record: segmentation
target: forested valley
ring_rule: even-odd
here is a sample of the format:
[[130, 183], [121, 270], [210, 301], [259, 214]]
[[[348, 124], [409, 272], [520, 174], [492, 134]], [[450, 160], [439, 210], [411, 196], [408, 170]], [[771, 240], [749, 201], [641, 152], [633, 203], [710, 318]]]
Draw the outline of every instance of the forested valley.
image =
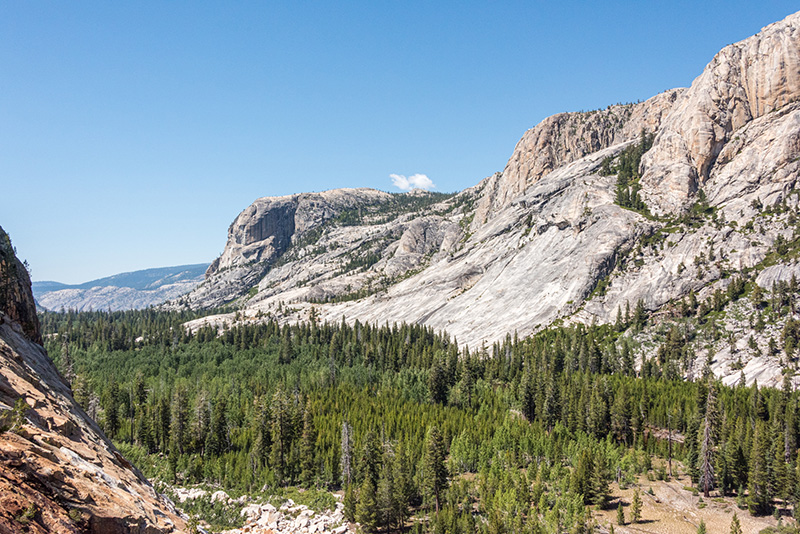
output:
[[[631, 486], [645, 473], [652, 480], [668, 478], [674, 462], [690, 473], [696, 492], [735, 497], [744, 513], [790, 515], [798, 493], [798, 395], [787, 380], [781, 389], [723, 385], [705, 368], [691, 382], [680, 378], [681, 341], [668, 333], [657, 356], [638, 365], [639, 349], [623, 332], [642, 328], [648, 318], [639, 306], [611, 325], [552, 327], [524, 340], [509, 336], [500, 344], [468, 348], [423, 326], [309, 323], [282, 326], [273, 321], [228, 328], [221, 333], [206, 327], [190, 334], [180, 325], [196, 315], [155, 311], [41, 313], [46, 348], [73, 389], [75, 398], [122, 450], [151, 479], [175, 485], [207, 484], [242, 493], [275, 492], [289, 487], [344, 492], [345, 515], [368, 531], [581, 533], [595, 527], [590, 510], [618, 506], [610, 496], [610, 485]], [[635, 501], [627, 512], [631, 521], [639, 520]]]

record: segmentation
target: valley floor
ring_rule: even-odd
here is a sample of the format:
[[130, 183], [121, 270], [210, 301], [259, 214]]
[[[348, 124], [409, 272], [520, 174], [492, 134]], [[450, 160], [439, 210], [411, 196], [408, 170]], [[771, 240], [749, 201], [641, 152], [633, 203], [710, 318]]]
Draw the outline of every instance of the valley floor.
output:
[[[735, 512], [740, 522], [743, 533], [757, 533], [768, 527], [777, 525], [777, 521], [771, 516], [752, 516], [748, 512], [737, 507], [736, 499], [731, 497], [720, 497], [718, 492], [712, 492], [710, 499], [702, 499], [702, 494], [696, 496], [688, 489], [692, 484], [688, 475], [680, 474], [667, 481], [650, 481], [645, 475], [639, 479], [642, 501], [642, 518], [637, 524], [630, 523], [630, 507], [633, 497], [634, 487], [621, 488], [614, 482], [610, 488], [611, 498], [607, 509], [595, 512], [593, 516], [597, 524], [606, 531], [612, 523], [616, 534], [696, 534], [701, 520], [706, 524], [707, 532], [713, 534], [727, 534], [730, 530], [731, 521]], [[616, 519], [616, 507], [621, 498], [625, 510], [626, 524], [622, 526], [618, 525]], [[790, 519], [784, 519], [785, 524], [795, 522]]]

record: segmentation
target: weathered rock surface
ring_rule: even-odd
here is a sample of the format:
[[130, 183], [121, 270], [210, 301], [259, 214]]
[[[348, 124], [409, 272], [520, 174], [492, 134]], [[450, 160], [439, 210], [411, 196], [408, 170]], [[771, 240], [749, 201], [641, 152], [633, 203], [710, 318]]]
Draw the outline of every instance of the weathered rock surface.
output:
[[[283, 502], [275, 501], [274, 505], [261, 498], [256, 499], [247, 495], [243, 495], [236, 499], [231, 498], [222, 490], [211, 493], [210, 502], [229, 507], [234, 511], [240, 508], [240, 516], [245, 522], [241, 528], [226, 530], [221, 534], [263, 534], [276, 533], [311, 534], [328, 532], [336, 534], [342, 534], [359, 531], [357, 524], [347, 522], [344, 516], [344, 505], [337, 501], [333, 509], [313, 510], [305, 505], [297, 504], [291, 499], [287, 499]], [[170, 490], [181, 503], [198, 499], [207, 499], [209, 492], [200, 488], [185, 488], [175, 487]]]
[[516, 146], [502, 173], [498, 173], [486, 179], [475, 216], [476, 225], [484, 222], [501, 208], [511, 203], [542, 177], [560, 167], [603, 149], [640, 138], [642, 132], [652, 133], [658, 129], [664, 116], [671, 110], [675, 102], [686, 89], [674, 89], [660, 94], [642, 103], [610, 106], [604, 110], [574, 113], [562, 113], [547, 118], [524, 134]]
[[142, 309], [175, 299], [191, 291], [203, 281], [208, 264], [199, 264], [150, 269], [121, 274], [77, 285], [68, 285], [55, 282], [33, 282], [32, 287], [34, 296], [38, 305], [48, 310], [58, 311], [63, 309], [80, 311], [101, 310], [117, 311], [122, 310]]
[[252, 504], [242, 509], [242, 516], [246, 517], [246, 524], [240, 529], [229, 530], [224, 534], [243, 534], [247, 533], [256, 534], [280, 533], [295, 534], [311, 534], [329, 532], [336, 534], [344, 534], [358, 531], [357, 526], [347, 523], [344, 516], [342, 503], [337, 503], [335, 510], [327, 510], [321, 513], [316, 513], [304, 505], [297, 505], [290, 499], [278, 508], [268, 504]]
[[315, 193], [306, 193], [280, 197], [266, 197], [258, 199], [241, 213], [228, 228], [228, 240], [222, 255], [213, 262], [208, 269], [205, 282], [188, 296], [187, 303], [191, 308], [219, 306], [245, 293], [256, 284], [272, 265], [291, 245], [299, 242], [312, 231], [318, 229], [345, 210], [355, 210], [387, 202], [393, 197], [388, 193], [367, 189], [342, 189]]
[[20, 325], [25, 335], [34, 342], [41, 344], [42, 340], [38, 319], [36, 315], [36, 306], [30, 290], [31, 282], [27, 268], [17, 258], [9, 237], [0, 226], [0, 309], [13, 321]]
[[[242, 271], [234, 276], [242, 287], [226, 280], [224, 271], [214, 272], [204, 285], [233, 288], [236, 296], [255, 293], [239, 301], [241, 312], [207, 317], [189, 324], [189, 328], [271, 317], [286, 321], [306, 320], [312, 312], [324, 321], [417, 322], [445, 331], [474, 348], [514, 333], [525, 336], [561, 317], [570, 321], [613, 322], [617, 312], [642, 301], [649, 311], [665, 310], [692, 291], [702, 297], [725, 285], [732, 273], [763, 268], [762, 262], [779, 239], [789, 239], [793, 233], [786, 211], [798, 209], [797, 178], [800, 171], [800, 68], [800, 14], [795, 14], [720, 52], [690, 88], [667, 91], [647, 101], [593, 112], [555, 115], [524, 134], [503, 171], [438, 204], [405, 211], [390, 219], [366, 218], [355, 225], [344, 226], [331, 217], [310, 240], [295, 236], [282, 254], [274, 244], [288, 242], [276, 232], [254, 233], [238, 222], [233, 225], [220, 263]], [[642, 130], [655, 133], [655, 143], [642, 160], [641, 194], [650, 209], [661, 217], [648, 217], [616, 205], [616, 175], [600, 176], [602, 160], [614, 157], [639, 138]], [[280, 206], [286, 199], [273, 199], [247, 211], [247, 220], [262, 220], [270, 206]], [[351, 205], [368, 205], [347, 190], [327, 193], [335, 198], [351, 197]], [[193, 306], [209, 303], [198, 289], [187, 299]], [[272, 262], [257, 269], [247, 264], [251, 257]], [[723, 357], [714, 371], [734, 373]], [[772, 363], [752, 370], [766, 380]], [[695, 202], [698, 207], [688, 219], [679, 220]], [[780, 216], [766, 209], [781, 204]]]
[[17, 261], [13, 254], [4, 256], [5, 267], [0, 283], [18, 290], [6, 293], [0, 303], [0, 422], [8, 425], [12, 409], [20, 398], [25, 404], [23, 425], [14, 424], [10, 431], [0, 432], [0, 532], [20, 532], [47, 533], [51, 532], [134, 533], [150, 534], [179, 531], [184, 527], [183, 521], [153, 489], [140, 472], [126, 461], [74, 400], [69, 387], [57, 371], [40, 344], [39, 328], [27, 273], [6, 269], [10, 261]]
[[684, 208], [698, 187], [706, 182], [712, 174], [717, 159], [728, 142], [735, 136], [737, 131], [753, 120], [772, 113], [800, 98], [800, 12], [766, 27], [756, 35], [722, 49], [672, 108], [664, 119], [653, 147], [642, 160], [643, 175], [642, 182], [645, 199], [656, 213], [670, 213]]

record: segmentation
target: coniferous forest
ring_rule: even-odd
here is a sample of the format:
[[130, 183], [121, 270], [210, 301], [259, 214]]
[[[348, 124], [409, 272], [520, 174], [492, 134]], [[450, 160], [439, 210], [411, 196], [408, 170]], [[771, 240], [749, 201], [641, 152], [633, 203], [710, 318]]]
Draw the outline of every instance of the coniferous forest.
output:
[[787, 513], [797, 498], [798, 395], [787, 385], [781, 390], [745, 386], [725, 387], [709, 374], [689, 382], [662, 371], [672, 360], [654, 357], [637, 372], [636, 353], [619, 331], [629, 325], [552, 327], [524, 340], [512, 339], [476, 351], [421, 326], [403, 325], [378, 327], [356, 323], [280, 325], [274, 322], [227, 329], [220, 334], [208, 327], [189, 334], [180, 326], [193, 315], [148, 311], [42, 314], [47, 349], [73, 387], [75, 398], [149, 477], [170, 484], [206, 483], [241, 492], [269, 491], [289, 486], [344, 491], [345, 514], [368, 530], [410, 528], [434, 532], [582, 532], [591, 526], [587, 506], [608, 507], [610, 483], [633, 484], [640, 474], [650, 472], [663, 479], [673, 459], [686, 467], [698, 492], [735, 496], [752, 514]]

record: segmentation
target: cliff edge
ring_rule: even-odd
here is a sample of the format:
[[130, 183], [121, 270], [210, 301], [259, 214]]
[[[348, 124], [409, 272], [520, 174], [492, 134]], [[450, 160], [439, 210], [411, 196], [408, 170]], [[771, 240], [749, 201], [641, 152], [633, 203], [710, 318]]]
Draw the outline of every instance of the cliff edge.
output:
[[0, 533], [30, 532], [41, 533], [154, 534], [181, 531], [185, 525], [171, 505], [157, 493], [143, 475], [124, 458], [74, 400], [69, 386], [58, 372], [41, 345], [41, 335], [27, 270], [16, 257], [8, 235], [0, 227]]

